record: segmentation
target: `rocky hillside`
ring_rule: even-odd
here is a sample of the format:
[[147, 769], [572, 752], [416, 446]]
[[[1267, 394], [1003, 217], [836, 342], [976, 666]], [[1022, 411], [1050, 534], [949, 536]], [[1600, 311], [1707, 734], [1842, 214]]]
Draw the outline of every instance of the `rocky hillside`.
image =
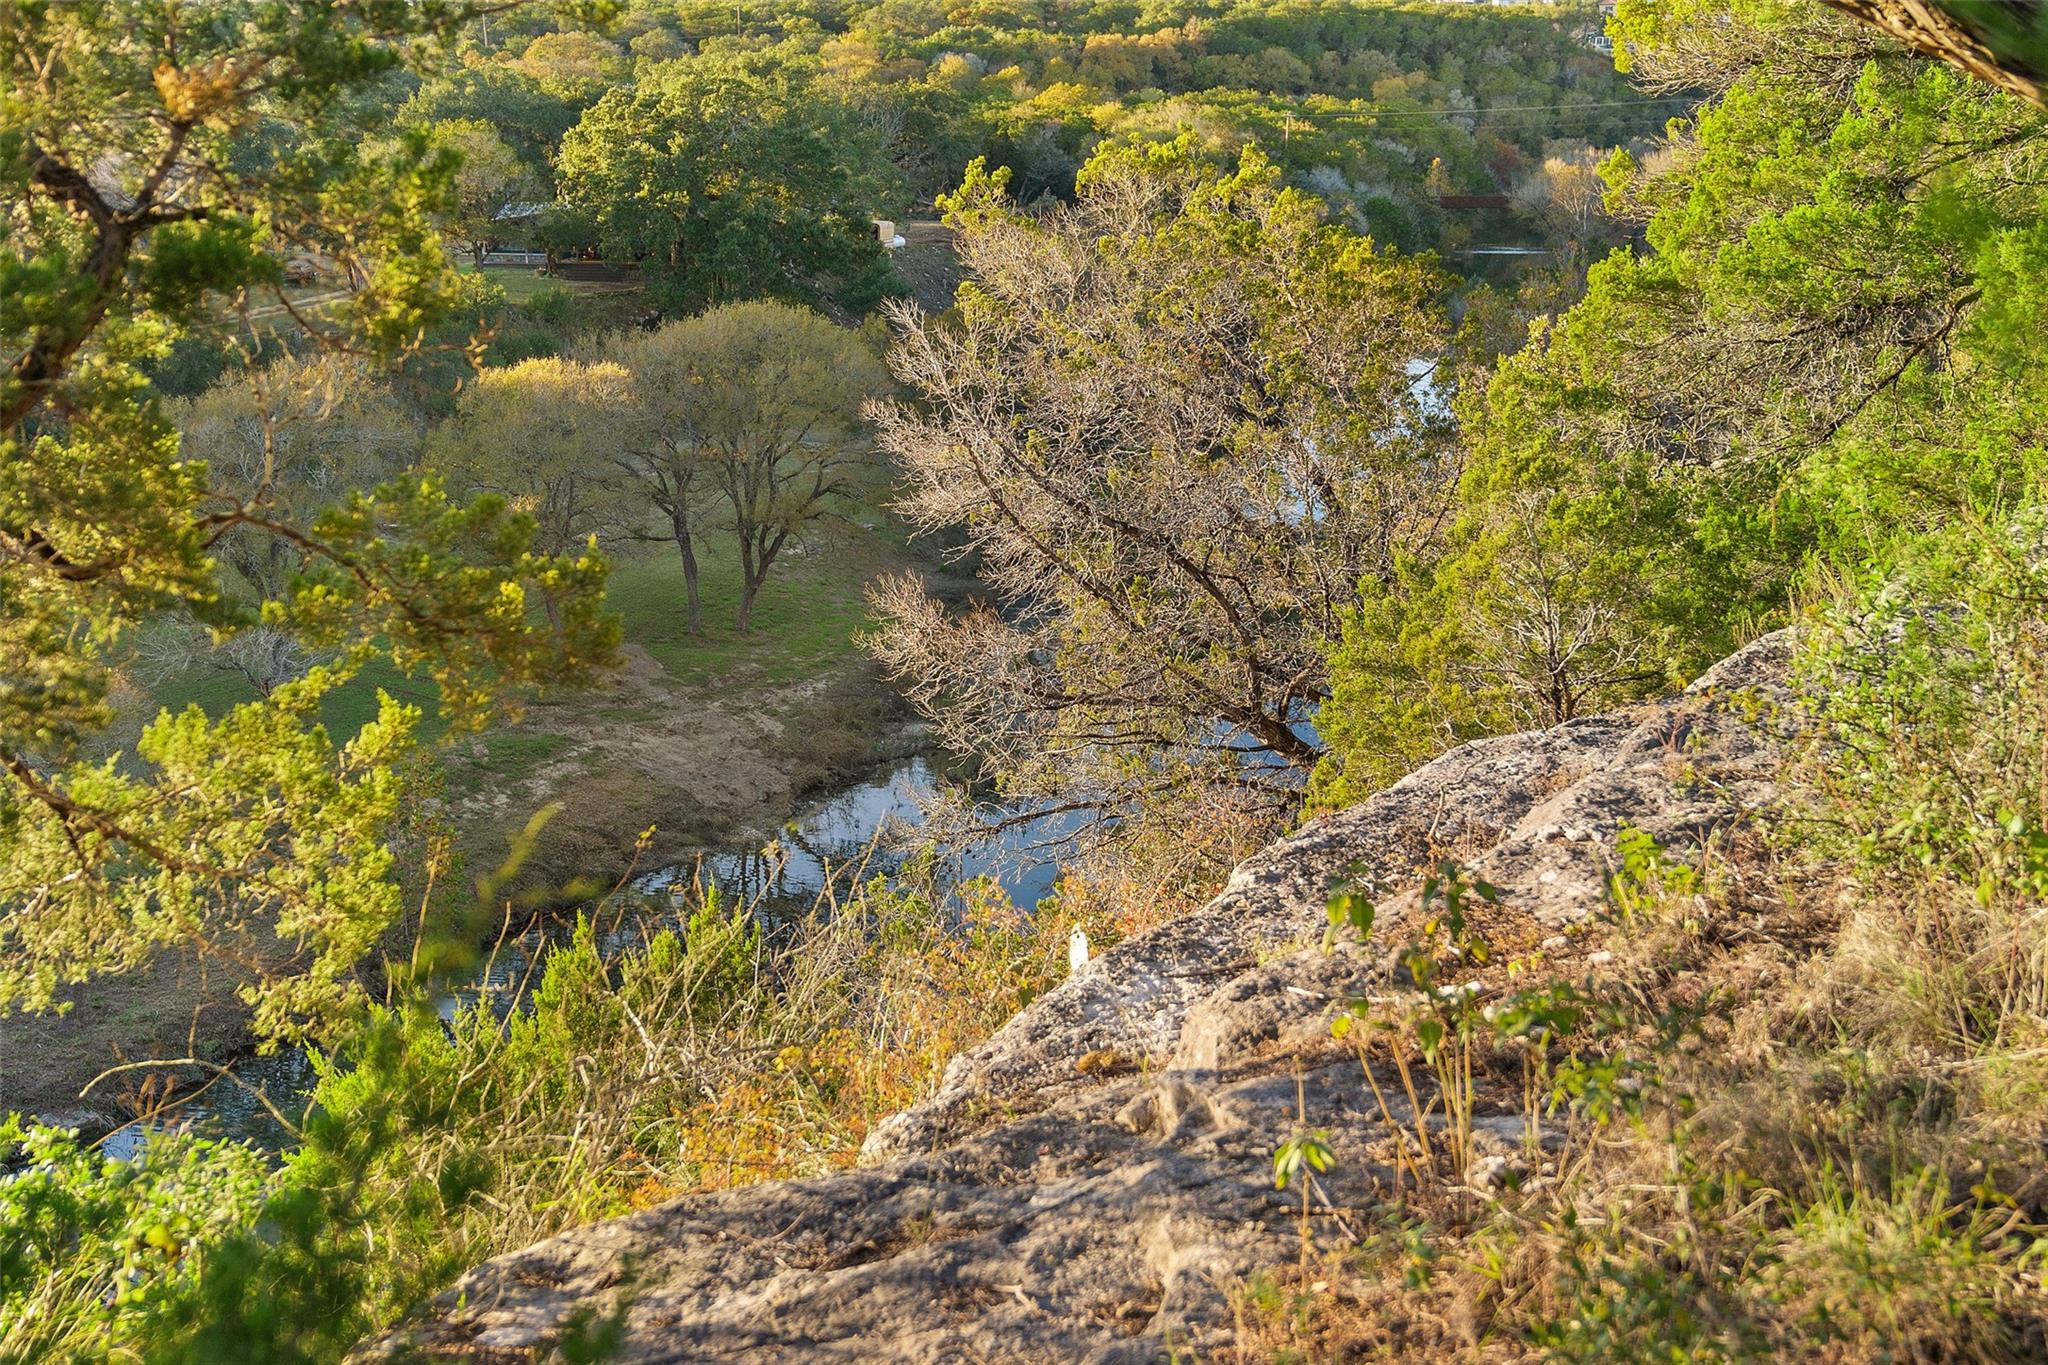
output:
[[[1318, 820], [1246, 862], [1209, 906], [1109, 950], [951, 1066], [937, 1095], [875, 1129], [856, 1172], [681, 1199], [641, 1214], [573, 1231], [478, 1267], [381, 1352], [416, 1348], [432, 1359], [532, 1360], [573, 1323], [621, 1313], [625, 1360], [1153, 1360], [1180, 1346], [1207, 1358], [1233, 1335], [1233, 1294], [1247, 1275], [1298, 1255], [1299, 1196], [1274, 1188], [1275, 1145], [1299, 1128], [1326, 1129], [1336, 1158], [1311, 1221], [1332, 1235], [1352, 1235], [1392, 1181], [1383, 1119], [1354, 1054], [1330, 1036], [1334, 1010], [1386, 978], [1379, 952], [1358, 945], [1325, 951], [1326, 901], [1339, 883], [1363, 887], [1379, 903], [1379, 943], [1416, 918], [1421, 872], [1449, 858], [1498, 888], [1498, 903], [1478, 907], [1496, 964], [1538, 958], [1567, 975], [1600, 969], [1576, 930], [1604, 908], [1618, 834], [1635, 826], [1681, 856], [1769, 800], [1778, 761], [1773, 702], [1783, 696], [1789, 645], [1782, 633], [1751, 644], [1679, 696], [1643, 708], [1464, 746], [1361, 805]], [[1482, 1096], [1474, 1180], [1499, 1179], [1525, 1158], [1518, 1095]], [[1473, 971], [1484, 990], [1498, 965]]]

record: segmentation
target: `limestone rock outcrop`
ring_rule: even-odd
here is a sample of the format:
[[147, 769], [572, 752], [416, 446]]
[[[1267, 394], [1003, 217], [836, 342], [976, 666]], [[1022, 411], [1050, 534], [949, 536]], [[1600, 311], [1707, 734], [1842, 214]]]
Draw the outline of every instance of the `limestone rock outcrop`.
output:
[[[1299, 1196], [1273, 1188], [1272, 1149], [1299, 1126], [1329, 1130], [1337, 1158], [1315, 1217], [1341, 1221], [1372, 1205], [1390, 1175], [1370, 1153], [1383, 1121], [1354, 1058], [1331, 1044], [1331, 1013], [1377, 978], [1372, 951], [1322, 949], [1328, 897], [1339, 883], [1359, 886], [1377, 901], [1381, 940], [1397, 938], [1419, 902], [1418, 875], [1448, 857], [1499, 889], [1487, 931], [1500, 951], [1568, 959], [1579, 949], [1570, 930], [1604, 908], [1618, 833], [1638, 827], [1680, 855], [1740, 821], [1773, 797], [1790, 640], [1780, 632], [1733, 655], [1679, 696], [1631, 710], [1462, 746], [1357, 807], [1318, 819], [1244, 863], [1210, 905], [1104, 952], [951, 1065], [936, 1095], [875, 1128], [856, 1172], [698, 1196], [565, 1234], [478, 1267], [379, 1351], [417, 1350], [430, 1358], [533, 1360], [576, 1314], [623, 1312], [626, 1361], [1152, 1361], [1178, 1346], [1204, 1356], [1231, 1333], [1233, 1294], [1247, 1274], [1294, 1258]], [[1520, 1119], [1503, 1110], [1479, 1122], [1505, 1151]]]

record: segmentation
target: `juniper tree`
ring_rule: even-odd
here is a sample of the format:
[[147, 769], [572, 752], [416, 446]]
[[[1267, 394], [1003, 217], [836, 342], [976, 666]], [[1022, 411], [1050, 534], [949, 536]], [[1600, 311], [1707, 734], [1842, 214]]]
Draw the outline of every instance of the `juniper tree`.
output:
[[[435, 40], [478, 8], [445, 0], [281, 0], [271, 3], [53, 4], [3, 0], [0, 10], [0, 344], [9, 360], [0, 380], [0, 1011], [51, 1007], [69, 983], [134, 965], [172, 941], [225, 953], [252, 934], [275, 936], [295, 970], [248, 986], [261, 1030], [287, 1033], [327, 1016], [346, 998], [348, 970], [396, 915], [399, 890], [388, 840], [417, 709], [383, 696], [376, 719], [349, 736], [321, 724], [321, 702], [374, 657], [438, 685], [440, 709], [456, 729], [477, 725], [519, 685], [575, 677], [607, 652], [615, 632], [599, 609], [604, 567], [594, 556], [538, 553], [529, 522], [492, 497], [457, 506], [430, 477], [391, 480], [300, 516], [269, 477], [229, 487], [181, 437], [137, 368], [186, 328], [211, 326], [241, 303], [295, 311], [309, 343], [383, 360], [404, 353], [456, 294], [434, 218], [448, 208], [453, 159], [415, 135], [378, 138], [350, 93], [437, 52]], [[328, 655], [329, 663], [217, 718], [194, 709], [158, 717], [129, 754], [89, 759], [113, 713], [109, 687], [140, 625], [176, 608], [227, 634], [261, 623]], [[254, 608], [222, 589], [217, 553], [228, 537], [276, 537], [306, 556], [285, 597]], [[282, 287], [285, 260], [308, 251], [334, 261], [362, 287], [314, 315]]]
[[1705, 90], [1710, 97], [1654, 157], [1616, 157], [1606, 167], [1614, 210], [1643, 223], [1644, 247], [1618, 250], [1590, 270], [1585, 296], [1467, 394], [1462, 421], [1469, 452], [1459, 511], [1439, 560], [1417, 563], [1353, 615], [1334, 663], [1339, 683], [1323, 723], [1335, 750], [1322, 793], [1331, 802], [1362, 796], [1448, 744], [1499, 730], [1557, 723], [1690, 678], [1829, 579], [1887, 559], [1913, 534], [2036, 497], [2048, 435], [2041, 280], [2048, 271], [2041, 186], [2048, 183], [2048, 114], [1819, 6], [1718, 0], [1672, 7], [1625, 6], [1618, 22], [1632, 70], [1650, 85]]

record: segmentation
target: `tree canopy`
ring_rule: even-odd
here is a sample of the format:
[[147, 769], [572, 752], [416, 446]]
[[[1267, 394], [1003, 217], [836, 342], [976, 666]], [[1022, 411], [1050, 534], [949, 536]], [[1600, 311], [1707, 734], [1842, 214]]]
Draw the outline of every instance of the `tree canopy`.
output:
[[618, 365], [542, 357], [480, 371], [461, 392], [453, 418], [435, 433], [429, 461], [458, 487], [499, 495], [534, 521], [536, 544], [552, 554], [567, 554], [618, 524], [616, 473], [609, 460], [624, 431], [629, 403], [628, 376]]
[[[462, 5], [312, 0], [272, 4], [66, 5], [19, 2], [0, 7], [0, 179], [12, 208], [0, 236], [0, 582], [0, 1010], [51, 1007], [66, 984], [138, 962], [167, 941], [238, 953], [252, 935], [277, 939], [287, 970], [249, 988], [260, 1029], [274, 1034], [332, 1014], [347, 992], [347, 973], [398, 910], [390, 830], [401, 793], [396, 771], [419, 711], [387, 697], [373, 723], [339, 738], [320, 724], [320, 699], [374, 656], [437, 684], [441, 711], [457, 727], [479, 723], [511, 688], [575, 676], [610, 648], [598, 559], [535, 551], [529, 523], [495, 499], [454, 506], [431, 479], [394, 479], [300, 518], [267, 471], [252, 484], [218, 481], [152, 396], [136, 370], [176, 336], [263, 296], [287, 307], [283, 262], [306, 251], [347, 266], [362, 286], [304, 324], [308, 342], [393, 358], [457, 296], [433, 217], [447, 208], [454, 164], [423, 137], [375, 138], [350, 94], [434, 53], [433, 39], [468, 12]], [[138, 624], [173, 606], [226, 633], [260, 624], [292, 634], [329, 660], [265, 698], [212, 718], [195, 708], [157, 718], [130, 755], [101, 756], [95, 745], [114, 712], [109, 692]], [[222, 588], [216, 551], [231, 534], [279, 537], [306, 555], [285, 596], [257, 606]]]
[[888, 288], [888, 264], [870, 222], [881, 200], [876, 170], [887, 165], [872, 132], [826, 92], [788, 71], [735, 58], [685, 60], [652, 69], [633, 85], [608, 91], [564, 139], [558, 164], [564, 201], [590, 215], [607, 256], [641, 263], [658, 294], [684, 309], [765, 294], [808, 301], [829, 293], [856, 311], [869, 307]]
[[523, 196], [537, 192], [538, 184], [522, 160], [489, 124], [477, 119], [450, 119], [430, 125], [433, 143], [454, 153], [458, 159], [453, 186], [453, 202], [445, 220], [458, 237], [468, 243], [477, 262], [482, 262], [486, 245], [503, 231], [500, 213]]
[[685, 570], [687, 623], [693, 632], [701, 626], [696, 549], [697, 532], [707, 523], [732, 534], [741, 563], [741, 588], [736, 625], [749, 629], [754, 601], [776, 561], [840, 498], [860, 491], [869, 445], [859, 414], [863, 403], [883, 391], [887, 379], [879, 360], [858, 337], [813, 311], [773, 302], [731, 304], [614, 344], [609, 353], [631, 373], [632, 421], [616, 457], [631, 484], [660, 513], [655, 537], [676, 542]]
[[905, 310], [892, 365], [918, 401], [878, 409], [884, 443], [908, 474], [907, 514], [926, 529], [962, 524], [997, 603], [963, 617], [948, 614], [907, 581], [883, 589], [877, 650], [955, 746], [977, 753], [1007, 794], [1127, 810], [1146, 793], [1198, 779], [1286, 804], [1322, 750], [1308, 722], [1328, 689], [1320, 647], [1365, 580], [1391, 575], [1400, 556], [1435, 537], [1456, 477], [1440, 424], [1412, 370], [1446, 338], [1438, 272], [1334, 225], [1255, 151], [1220, 175], [1187, 142], [1102, 153], [1082, 172], [1078, 204], [1033, 217], [1006, 199], [1003, 175], [975, 166], [948, 205], [975, 279], [961, 290], [957, 331]]
[[477, 62], [431, 77], [397, 110], [393, 121], [400, 126], [429, 126], [455, 121], [473, 121], [487, 127], [516, 152], [529, 175], [537, 182], [552, 186], [552, 157], [563, 135], [574, 125], [580, 111], [576, 105], [547, 92], [535, 79], [516, 67]]
[[1582, 300], [1511, 357], [1460, 412], [1472, 455], [1446, 556], [1414, 564], [1390, 590], [1370, 589], [1340, 648], [1336, 697], [1322, 721], [1349, 775], [1329, 788], [1333, 800], [1368, 789], [1457, 738], [1557, 720], [1689, 677], [1786, 606], [1816, 565], [1847, 573], [1913, 532], [2012, 503], [2038, 474], [2048, 432], [2040, 282], [2048, 268], [2040, 187], [2048, 177], [2048, 116], [1957, 71], [1906, 59], [1872, 31], [1821, 10], [1739, 0], [1705, 23], [1644, 6], [1624, 7], [1620, 24], [1640, 76], [1716, 92], [1679, 137], [1683, 156], [1609, 164], [1617, 206], [1643, 226], [1648, 250], [1619, 250], [1593, 268]]

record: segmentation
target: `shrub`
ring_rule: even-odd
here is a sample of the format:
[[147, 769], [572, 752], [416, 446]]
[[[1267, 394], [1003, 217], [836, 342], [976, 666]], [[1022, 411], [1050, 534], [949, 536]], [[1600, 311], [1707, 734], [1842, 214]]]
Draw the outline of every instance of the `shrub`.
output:
[[395, 986], [395, 1003], [367, 1009], [339, 1047], [314, 1059], [318, 1078], [295, 1148], [275, 1173], [249, 1148], [174, 1136], [152, 1142], [134, 1167], [81, 1151], [64, 1135], [0, 1129], [0, 1143], [21, 1142], [32, 1168], [0, 1189], [0, 1360], [133, 1355], [169, 1361], [332, 1359], [476, 1262], [558, 1231], [687, 1192], [848, 1165], [872, 1121], [929, 1093], [954, 1053], [978, 1041], [1065, 970], [1069, 914], [1021, 912], [989, 881], [950, 886], [927, 856], [897, 875], [822, 896], [812, 914], [769, 939], [765, 907], [693, 887], [680, 908], [681, 924], [620, 947], [609, 904], [583, 916], [564, 942], [534, 950], [520, 1007], [487, 993], [443, 1013], [425, 985]]
[[1964, 527], [1927, 539], [1903, 565], [1871, 574], [1862, 588], [1824, 616], [1805, 662], [1809, 686], [1822, 700], [1803, 775], [1817, 805], [1807, 835], [1817, 850], [1846, 860], [1860, 894], [1836, 963], [1838, 1007], [1855, 1013], [1858, 998], [1877, 1008], [1855, 1020], [1858, 1029], [1899, 1043], [1962, 1052], [2038, 1038], [2048, 1011], [2048, 936], [2043, 935], [2039, 907], [2048, 894], [2048, 627], [2048, 517], [2037, 509], [2002, 524]]
[[570, 291], [559, 286], [551, 286], [537, 291], [520, 307], [522, 312], [535, 321], [556, 328], [566, 328], [571, 321], [575, 310], [574, 298]]
[[156, 1337], [170, 1313], [193, 1298], [216, 1244], [253, 1228], [274, 1178], [260, 1154], [248, 1147], [171, 1134], [154, 1137], [130, 1161], [110, 1158], [79, 1144], [75, 1132], [23, 1126], [14, 1115], [0, 1120], [0, 1169], [18, 1164], [22, 1169], [0, 1177], [0, 1361], [20, 1362], [135, 1355]]

